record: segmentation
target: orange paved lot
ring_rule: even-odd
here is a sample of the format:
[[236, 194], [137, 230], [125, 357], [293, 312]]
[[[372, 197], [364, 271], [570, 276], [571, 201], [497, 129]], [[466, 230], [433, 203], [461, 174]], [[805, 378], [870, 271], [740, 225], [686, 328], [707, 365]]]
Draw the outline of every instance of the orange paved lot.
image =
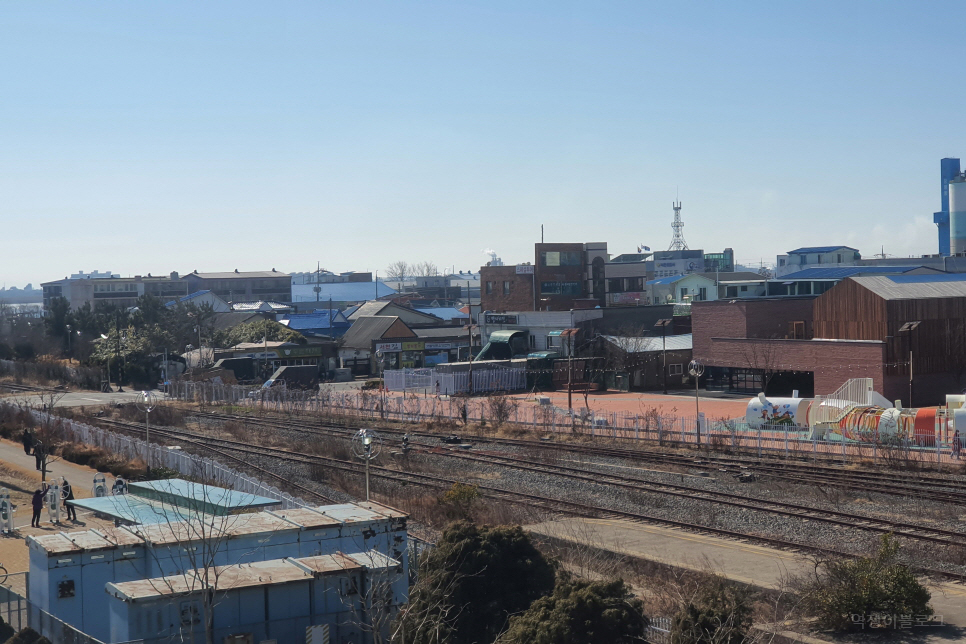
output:
[[[633, 413], [645, 413], [653, 408], [657, 408], [659, 413], [680, 416], [694, 416], [696, 412], [694, 395], [668, 395], [648, 393], [596, 392], [590, 394], [588, 401], [591, 410], [608, 412], [625, 411]], [[749, 397], [738, 398], [700, 398], [700, 410], [710, 419], [744, 417]], [[533, 394], [520, 394], [513, 397], [523, 400], [534, 400], [536, 396], [549, 396], [555, 407], [568, 408], [567, 393], [558, 391]], [[579, 409], [585, 407], [583, 394], [575, 392], [573, 396], [573, 406]]]

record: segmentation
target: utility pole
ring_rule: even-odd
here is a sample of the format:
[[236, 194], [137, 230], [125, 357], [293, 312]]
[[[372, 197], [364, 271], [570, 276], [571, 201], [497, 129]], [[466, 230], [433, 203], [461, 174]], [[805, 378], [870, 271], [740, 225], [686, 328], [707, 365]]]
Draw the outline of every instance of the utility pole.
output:
[[573, 335], [572, 332], [569, 336], [568, 367], [568, 408], [570, 412], [572, 427], [574, 423], [574, 417], [572, 403], [572, 389], [573, 367]]
[[468, 393], [472, 396], [473, 390], [473, 361], [474, 357], [472, 351], [472, 324], [467, 326], [469, 342], [468, 352], [469, 358], [468, 385]]

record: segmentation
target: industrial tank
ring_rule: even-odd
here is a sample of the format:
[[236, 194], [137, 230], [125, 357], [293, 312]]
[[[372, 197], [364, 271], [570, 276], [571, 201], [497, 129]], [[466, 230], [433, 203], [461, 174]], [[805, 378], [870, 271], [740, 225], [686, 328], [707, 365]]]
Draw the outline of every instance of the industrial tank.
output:
[[949, 182], [950, 242], [950, 251], [952, 255], [966, 254], [966, 174], [960, 174]]

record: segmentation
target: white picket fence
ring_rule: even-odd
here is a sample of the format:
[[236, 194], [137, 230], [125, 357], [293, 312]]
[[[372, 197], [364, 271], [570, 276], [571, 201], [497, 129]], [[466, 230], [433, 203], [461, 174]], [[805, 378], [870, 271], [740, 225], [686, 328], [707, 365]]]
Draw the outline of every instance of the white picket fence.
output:
[[389, 391], [402, 391], [423, 390], [429, 393], [438, 393], [450, 395], [469, 392], [480, 393], [503, 391], [517, 391], [526, 389], [526, 373], [524, 369], [500, 367], [474, 370], [471, 377], [470, 372], [441, 372], [435, 369], [412, 369], [388, 370], [384, 372], [384, 384]]
[[39, 423], [60, 423], [64, 439], [102, 448], [110, 452], [131, 459], [141, 459], [155, 466], [161, 466], [210, 483], [245, 493], [279, 499], [281, 507], [287, 509], [316, 506], [293, 496], [246, 474], [236, 471], [211, 458], [207, 458], [153, 443], [149, 444], [142, 440], [117, 434], [105, 429], [58, 417], [45, 418], [45, 412], [32, 410]]

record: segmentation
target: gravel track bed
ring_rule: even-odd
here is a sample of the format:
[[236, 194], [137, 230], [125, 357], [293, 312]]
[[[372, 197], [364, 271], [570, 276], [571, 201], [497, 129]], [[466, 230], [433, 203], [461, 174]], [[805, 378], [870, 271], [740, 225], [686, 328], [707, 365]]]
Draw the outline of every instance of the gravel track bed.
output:
[[[493, 464], [487, 464], [433, 454], [410, 453], [407, 460], [408, 469], [511, 490], [705, 526], [861, 553], [869, 551], [878, 539], [877, 533], [717, 504], [708, 501], [619, 488]], [[766, 478], [755, 483], [738, 483], [731, 475], [712, 470], [709, 478], [690, 476], [683, 472], [656, 472], [657, 464], [644, 465], [623, 459], [543, 451], [538, 454], [525, 454], [515, 446], [486, 444], [480, 450], [521, 458], [544, 465], [558, 465], [713, 491], [718, 491], [836, 511], [919, 524], [966, 533], [966, 516], [962, 509], [949, 504], [843, 488], [802, 485]], [[914, 540], [906, 540], [904, 552], [912, 563], [966, 574], [966, 561], [961, 553], [949, 553], [947, 548]], [[352, 496], [313, 480], [310, 466], [279, 462], [276, 458], [245, 456], [247, 460], [335, 499], [351, 500]], [[268, 429], [251, 427], [257, 437], [271, 436], [274, 444], [292, 447], [321, 439], [300, 429]], [[406, 498], [412, 487], [373, 477], [373, 488], [380, 496]], [[395, 443], [387, 443], [380, 465], [390, 466]], [[199, 424], [213, 431], [223, 423], [211, 420]], [[430, 438], [411, 441], [415, 447], [432, 445]], [[692, 473], [703, 468], [714, 470], [713, 466], [694, 466]], [[322, 440], [349, 444], [336, 438]]]

